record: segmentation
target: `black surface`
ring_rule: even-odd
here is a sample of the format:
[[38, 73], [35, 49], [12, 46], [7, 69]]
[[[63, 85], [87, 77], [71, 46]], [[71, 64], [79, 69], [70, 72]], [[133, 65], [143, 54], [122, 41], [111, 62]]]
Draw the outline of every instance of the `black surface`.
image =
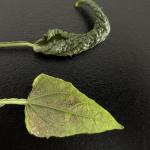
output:
[[[28, 134], [24, 122], [24, 107], [20, 106], [7, 106], [0, 109], [0, 149], [9, 150], [87, 150], [150, 150], [150, 41], [149, 43], [150, 35], [150, 0], [97, 0], [103, 6], [105, 13], [109, 16], [112, 27], [112, 31], [110, 36], [104, 43], [89, 51], [81, 54], [72, 58], [48, 57], [40, 55], [34, 54], [30, 48], [22, 48], [0, 49], [0, 98], [9, 97], [26, 98], [31, 89], [31, 85], [34, 78], [42, 72], [50, 75], [64, 79], [71, 82], [83, 92], [103, 106], [113, 114], [119, 122], [125, 126], [125, 130], [108, 132], [102, 134], [90, 135], [79, 135], [66, 138], [50, 138], [49, 140], [37, 138]], [[83, 9], [77, 10], [73, 8], [74, 0], [0, 0], [0, 41], [24, 40], [33, 41], [37, 39], [50, 28], [62, 28], [68, 31], [79, 32], [85, 32], [92, 28], [93, 22], [89, 16]]]

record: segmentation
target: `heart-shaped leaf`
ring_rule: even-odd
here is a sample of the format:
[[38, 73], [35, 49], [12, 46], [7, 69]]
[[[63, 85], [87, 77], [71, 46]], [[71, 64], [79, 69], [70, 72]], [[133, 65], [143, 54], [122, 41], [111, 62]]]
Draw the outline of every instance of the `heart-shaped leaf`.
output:
[[123, 126], [118, 123], [112, 116], [111, 114], [99, 105], [93, 100], [89, 98], [81, 92], [70, 83], [60, 79], [56, 78], [43, 74], [42, 74], [37, 77], [33, 83], [33, 88], [27, 100], [29, 102], [25, 106], [25, 120], [28, 131], [32, 134], [38, 137], [44, 137], [48, 138], [52, 136], [61, 137], [69, 136], [73, 135], [86, 133], [90, 134], [95, 133], [99, 133], [115, 129], [123, 129]]

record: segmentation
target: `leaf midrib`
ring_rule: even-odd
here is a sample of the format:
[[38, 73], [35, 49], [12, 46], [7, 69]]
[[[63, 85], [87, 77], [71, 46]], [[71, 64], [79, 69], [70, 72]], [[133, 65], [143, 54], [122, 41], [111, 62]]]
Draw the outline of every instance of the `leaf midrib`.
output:
[[[79, 114], [75, 114], [76, 113], [70, 112], [70, 111], [62, 110], [63, 109], [55, 108], [56, 107], [48, 106], [48, 105], [42, 105], [42, 104], [38, 104], [38, 103], [30, 102], [28, 103], [28, 105], [35, 105], [35, 106], [44, 107], [46, 108], [52, 109], [56, 111], [63, 112], [63, 113], [68, 113], [68, 114], [74, 115], [78, 117], [86, 118], [86, 119], [91, 119], [94, 120], [96, 118], [84, 116]], [[85, 104], [88, 104], [87, 102]], [[84, 103], [83, 104], [84, 104]]]
[[[69, 94], [62, 92], [54, 92], [56, 93], [47, 94], [39, 96], [33, 98], [29, 98], [30, 101], [33, 100], [40, 98], [54, 95], [59, 94], [69, 95]], [[32, 96], [32, 95], [31, 94], [31, 96]]]

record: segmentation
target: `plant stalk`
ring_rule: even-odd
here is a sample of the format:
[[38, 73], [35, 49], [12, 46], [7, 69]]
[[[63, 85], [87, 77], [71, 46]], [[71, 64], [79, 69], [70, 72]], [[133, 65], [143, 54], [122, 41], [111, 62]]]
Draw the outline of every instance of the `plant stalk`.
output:
[[15, 98], [11, 98], [9, 99], [0, 99], [0, 105], [5, 105], [9, 104], [14, 105], [25, 105], [29, 102], [25, 99], [19, 99]]
[[24, 41], [13, 41], [11, 42], [0, 42], [0, 48], [9, 47], [27, 47], [25, 46], [29, 47], [32, 47], [33, 49], [34, 45], [34, 44], [30, 42]]

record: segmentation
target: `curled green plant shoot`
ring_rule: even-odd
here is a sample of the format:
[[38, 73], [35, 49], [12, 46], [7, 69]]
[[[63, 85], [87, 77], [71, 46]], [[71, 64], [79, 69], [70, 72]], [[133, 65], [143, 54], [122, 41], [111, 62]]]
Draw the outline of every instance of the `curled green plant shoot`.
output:
[[53, 136], [58, 137], [63, 137], [86, 133], [89, 134], [95, 133], [99, 133], [116, 129], [122, 130], [121, 129], [125, 128], [115, 120], [110, 113], [103, 108], [99, 105], [93, 100], [89, 98], [84, 94], [82, 93], [69, 82], [44, 74], [40, 74], [34, 81], [32, 86], [32, 90], [27, 99], [19, 99], [15, 98], [9, 99], [0, 99], [0, 108], [8, 104], [25, 105], [25, 121], [27, 129], [29, 133], [38, 137], [44, 137], [48, 138]]
[[86, 33], [80, 34], [75, 33], [71, 33], [64, 31], [61, 29], [49, 29], [47, 33], [43, 35], [43, 37], [36, 41], [32, 43], [32, 42], [23, 41], [11, 42], [0, 42], [0, 47], [15, 47], [28, 46], [33, 48], [33, 51], [47, 55], [66, 56], [71, 56], [75, 54], [78, 54], [91, 48], [104, 41], [110, 32], [110, 25], [109, 21], [107, 17], [103, 12], [99, 5], [93, 0], [77, 0], [75, 4], [75, 7], [79, 7], [82, 5], [86, 5], [90, 8], [91, 8], [95, 15], [95, 24], [93, 28], [93, 29]]

